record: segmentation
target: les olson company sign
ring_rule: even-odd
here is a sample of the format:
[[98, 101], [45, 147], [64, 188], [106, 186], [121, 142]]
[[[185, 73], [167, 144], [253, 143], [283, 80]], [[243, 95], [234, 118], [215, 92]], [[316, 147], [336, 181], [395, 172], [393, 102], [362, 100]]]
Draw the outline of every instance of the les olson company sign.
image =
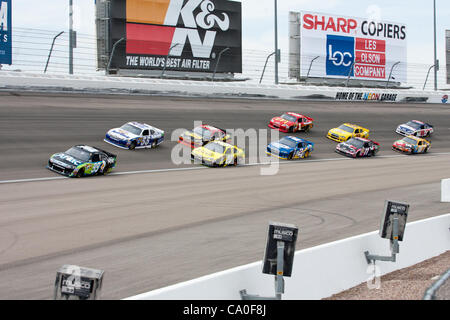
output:
[[241, 2], [221, 0], [117, 0], [112, 3], [113, 42], [122, 37], [126, 38], [126, 44], [115, 60], [115, 64], [121, 68], [134, 69], [160, 69], [195, 72], [209, 72], [214, 71], [219, 52], [226, 48], [229, 48], [221, 58], [217, 72], [242, 72], [241, 49]]
[[310, 76], [323, 77], [350, 77], [359, 79], [388, 80], [390, 70], [394, 63], [401, 62], [395, 69], [395, 81], [406, 82], [406, 63], [407, 53], [406, 44], [407, 34], [405, 25], [380, 21], [372, 21], [360, 18], [329, 15], [316, 13], [302, 12], [301, 17], [301, 67], [302, 75], [306, 75], [311, 60], [318, 55], [326, 62], [312, 68]]
[[12, 49], [11, 40], [12, 18], [12, 11], [11, 0], [0, 0], [0, 64], [12, 64]]

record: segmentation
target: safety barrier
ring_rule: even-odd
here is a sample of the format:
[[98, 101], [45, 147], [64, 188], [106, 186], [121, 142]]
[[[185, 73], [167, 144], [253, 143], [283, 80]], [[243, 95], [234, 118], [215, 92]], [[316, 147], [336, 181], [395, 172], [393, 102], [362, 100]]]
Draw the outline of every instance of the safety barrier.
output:
[[[389, 254], [389, 240], [380, 238], [377, 231], [298, 251], [295, 255], [292, 277], [286, 279], [284, 299], [298, 300], [303, 299], [318, 299], [325, 298], [365, 282], [374, 275], [368, 271], [368, 265], [363, 252], [367, 250], [379, 254]], [[180, 300], [184, 299], [197, 300], [240, 300], [239, 290], [246, 289], [248, 293], [269, 296], [274, 296], [274, 281], [273, 276], [262, 274], [262, 262], [260, 261], [220, 272], [127, 298], [131, 300]], [[416, 264], [450, 250], [450, 213], [414, 222], [408, 223], [405, 230], [404, 239], [400, 244], [400, 252], [397, 257], [397, 262], [376, 262], [381, 275]], [[299, 237], [301, 242], [301, 231]]]
[[127, 94], [144, 94], [211, 97], [267, 98], [274, 99], [317, 100], [344, 101], [369, 101], [402, 102], [448, 103], [448, 94], [443, 91], [423, 91], [411, 89], [402, 90], [338, 87], [290, 85], [285, 84], [277, 85], [254, 84], [239, 82], [218, 82], [138, 78], [95, 76], [78, 76], [38, 74], [21, 72], [0, 71], [0, 90], [17, 90], [63, 92], [79, 92]]
[[450, 202], [450, 179], [442, 179], [441, 182], [441, 202]]

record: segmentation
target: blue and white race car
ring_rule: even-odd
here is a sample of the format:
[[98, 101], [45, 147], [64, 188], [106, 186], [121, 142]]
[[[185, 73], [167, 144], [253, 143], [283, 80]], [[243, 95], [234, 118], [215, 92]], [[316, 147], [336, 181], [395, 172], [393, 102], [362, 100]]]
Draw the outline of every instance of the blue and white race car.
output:
[[120, 148], [132, 150], [136, 149], [147, 148], [154, 148], [161, 144], [164, 140], [164, 131], [144, 123], [134, 122], [128, 122], [119, 128], [115, 128], [108, 131], [104, 140], [104, 141], [113, 145]]
[[288, 159], [286, 160], [305, 158], [309, 157], [314, 149], [314, 143], [309, 141], [292, 136], [287, 136], [276, 142], [274, 142], [268, 145], [266, 153], [273, 156], [277, 157], [281, 159]]
[[421, 121], [416, 120], [412, 120], [404, 124], [399, 125], [396, 130], [396, 133], [406, 136], [411, 135], [419, 137], [427, 137], [431, 135], [434, 131], [433, 126], [427, 123], [425, 123]]

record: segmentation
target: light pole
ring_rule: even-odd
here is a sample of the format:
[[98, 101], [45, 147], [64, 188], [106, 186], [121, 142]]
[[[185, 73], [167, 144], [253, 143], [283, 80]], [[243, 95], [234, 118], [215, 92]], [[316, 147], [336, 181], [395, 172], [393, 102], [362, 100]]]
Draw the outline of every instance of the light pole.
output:
[[275, 84], [277, 84], [279, 83], [278, 74], [278, 63], [279, 59], [278, 46], [278, 35], [277, 16], [277, 0], [274, 0], [274, 13], [275, 41]]
[[69, 0], [69, 74], [73, 74], [73, 0]]
[[434, 13], [433, 11], [434, 17], [434, 67], [435, 65], [434, 72], [434, 90], [437, 91], [437, 72], [439, 67], [437, 59], [437, 54], [436, 35], [436, 0], [433, 1], [434, 7]]

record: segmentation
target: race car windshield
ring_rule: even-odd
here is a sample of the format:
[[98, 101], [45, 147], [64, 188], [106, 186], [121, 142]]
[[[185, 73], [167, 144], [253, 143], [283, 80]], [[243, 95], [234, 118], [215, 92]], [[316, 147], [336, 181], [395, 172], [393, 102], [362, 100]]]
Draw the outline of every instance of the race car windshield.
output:
[[415, 140], [407, 137], [403, 139], [403, 141], [409, 144], [415, 145], [417, 143], [416, 140]]
[[350, 133], [353, 133], [354, 129], [345, 125], [342, 125], [338, 128], [340, 129]]
[[195, 134], [204, 138], [209, 138], [211, 135], [211, 131], [208, 130], [202, 127], [198, 127], [193, 130], [193, 131]]
[[135, 135], [140, 135], [141, 131], [142, 130], [134, 126], [129, 124], [125, 124], [120, 128], [131, 133]]
[[421, 125], [415, 122], [411, 121], [410, 121], [407, 123], [405, 124], [415, 129], [420, 129]]
[[289, 146], [291, 148], [295, 148], [297, 146], [298, 142], [296, 142], [290, 139], [285, 137], [285, 138], [282, 139], [278, 142], [281, 144]]
[[281, 117], [281, 118], [286, 120], [288, 121], [295, 122], [297, 119], [293, 116], [287, 114], [283, 114]]
[[69, 155], [76, 159], [83, 161], [88, 161], [90, 158], [90, 153], [81, 149], [74, 147], [72, 147], [65, 152], [65, 154]]
[[364, 143], [363, 141], [356, 139], [350, 139], [347, 143], [357, 148], [359, 148], [363, 147]]
[[208, 143], [205, 148], [211, 151], [218, 153], [224, 153], [224, 151], [225, 147], [216, 143]]

